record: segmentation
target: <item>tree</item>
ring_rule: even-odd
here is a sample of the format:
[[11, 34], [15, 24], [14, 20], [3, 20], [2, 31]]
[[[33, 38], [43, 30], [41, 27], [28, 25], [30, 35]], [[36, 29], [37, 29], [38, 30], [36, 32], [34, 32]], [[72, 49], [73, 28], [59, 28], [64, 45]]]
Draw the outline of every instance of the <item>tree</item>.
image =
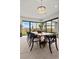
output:
[[40, 25], [39, 25], [41, 32], [43, 29], [43, 27], [44, 23], [40, 23]]

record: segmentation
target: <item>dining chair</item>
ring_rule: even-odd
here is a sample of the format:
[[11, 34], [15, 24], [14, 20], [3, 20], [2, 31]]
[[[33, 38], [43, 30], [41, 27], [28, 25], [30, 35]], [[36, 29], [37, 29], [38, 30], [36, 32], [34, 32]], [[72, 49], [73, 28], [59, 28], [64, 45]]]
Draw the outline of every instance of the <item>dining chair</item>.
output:
[[47, 43], [47, 39], [46, 41], [45, 36], [40, 36], [39, 39], [40, 37], [39, 41], [39, 45], [41, 49], [43, 46], [43, 49], [46, 45]]
[[30, 41], [31, 37], [30, 39], [30, 33], [32, 32], [27, 32], [27, 42], [30, 48], [30, 43], [31, 45]]
[[46, 35], [46, 39], [48, 39], [49, 47], [50, 52], [52, 53], [51, 46], [52, 43], [55, 43], [55, 45], [58, 52], [57, 42], [57, 38], [56, 35], [52, 34], [54, 35]]
[[36, 32], [41, 33], [43, 32], [39, 30]]
[[33, 34], [35, 33], [30, 33], [29, 36], [30, 40], [29, 44], [30, 42], [29, 47], [31, 47], [30, 51], [32, 51], [32, 49], [34, 45], [35, 42], [39, 42], [39, 40], [34, 40], [38, 38], [37, 35]]

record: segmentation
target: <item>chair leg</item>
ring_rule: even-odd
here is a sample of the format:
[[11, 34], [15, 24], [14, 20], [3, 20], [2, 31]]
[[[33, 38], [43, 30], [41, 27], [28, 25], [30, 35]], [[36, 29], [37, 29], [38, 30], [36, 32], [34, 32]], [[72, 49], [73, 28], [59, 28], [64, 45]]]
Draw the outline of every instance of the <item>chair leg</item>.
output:
[[34, 43], [32, 40], [32, 45], [30, 50], [31, 52], [34, 44]]
[[28, 39], [26, 39], [29, 46], [29, 37], [26, 38]]
[[32, 41], [30, 39], [29, 44], [29, 48], [31, 45]]
[[41, 41], [39, 39], [39, 46], [41, 49], [41, 42], [40, 44]]
[[55, 39], [55, 45], [58, 52], [57, 42], [57, 39]]
[[50, 40], [49, 41], [49, 49], [52, 55], [51, 45]]

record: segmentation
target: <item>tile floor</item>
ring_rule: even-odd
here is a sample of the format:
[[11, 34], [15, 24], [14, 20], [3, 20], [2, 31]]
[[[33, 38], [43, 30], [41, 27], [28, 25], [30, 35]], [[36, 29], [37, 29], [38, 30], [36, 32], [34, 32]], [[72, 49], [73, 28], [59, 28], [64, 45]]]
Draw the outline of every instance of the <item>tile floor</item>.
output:
[[48, 45], [44, 48], [40, 49], [38, 45], [36, 44], [34, 44], [34, 46], [31, 52], [30, 52], [26, 39], [26, 35], [25, 37], [21, 37], [20, 40], [20, 59], [59, 59], [59, 53], [56, 49], [54, 43], [52, 45], [52, 54], [50, 53]]

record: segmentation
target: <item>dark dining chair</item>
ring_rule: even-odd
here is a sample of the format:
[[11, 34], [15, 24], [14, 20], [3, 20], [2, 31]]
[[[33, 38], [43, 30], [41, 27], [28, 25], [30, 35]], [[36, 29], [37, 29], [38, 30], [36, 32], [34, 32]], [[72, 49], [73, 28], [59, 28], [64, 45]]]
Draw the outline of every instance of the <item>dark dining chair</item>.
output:
[[37, 39], [38, 38], [36, 34], [35, 36], [35, 34], [30, 32], [29, 35], [29, 39], [30, 39], [29, 43], [29, 47], [31, 47], [30, 51], [32, 51], [32, 49], [34, 45], [35, 42], [39, 42], [39, 40], [35, 40], [35, 37]]
[[30, 33], [32, 32], [27, 32], [27, 39], [26, 39], [29, 46], [30, 46]]
[[43, 49], [46, 45], [47, 44], [47, 40], [46, 40], [44, 35], [43, 37], [45, 38], [41, 38], [42, 36], [38, 37], [40, 38], [39, 41], [39, 45], [41, 49], [43, 46]]
[[55, 34], [51, 35], [46, 35], [46, 39], [48, 39], [49, 47], [50, 52], [52, 53], [51, 46], [52, 43], [55, 43], [55, 45], [58, 52], [57, 42], [57, 38]]
[[42, 31], [40, 30], [37, 31], [38, 33], [42, 33]]

